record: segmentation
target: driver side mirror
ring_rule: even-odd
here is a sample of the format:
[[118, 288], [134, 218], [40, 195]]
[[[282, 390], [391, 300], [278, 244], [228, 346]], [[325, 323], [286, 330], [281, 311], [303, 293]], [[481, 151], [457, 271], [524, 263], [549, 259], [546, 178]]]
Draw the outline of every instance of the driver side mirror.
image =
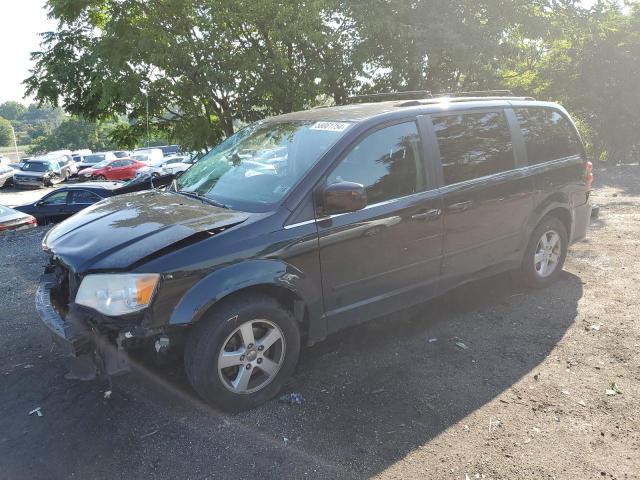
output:
[[352, 212], [365, 208], [367, 204], [366, 193], [363, 184], [342, 181], [326, 186], [322, 193], [322, 200], [323, 214], [328, 215]]

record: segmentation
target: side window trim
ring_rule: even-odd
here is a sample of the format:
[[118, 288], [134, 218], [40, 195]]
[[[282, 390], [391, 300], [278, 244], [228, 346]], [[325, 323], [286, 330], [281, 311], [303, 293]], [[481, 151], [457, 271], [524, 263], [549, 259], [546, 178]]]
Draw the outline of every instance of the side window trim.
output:
[[439, 147], [431, 116], [427, 114], [418, 116], [417, 120], [422, 141], [423, 159], [423, 164], [425, 164], [427, 184], [427, 190], [439, 188], [444, 185], [444, 180]]
[[[418, 150], [419, 160], [419, 165], [422, 167], [419, 176], [417, 186], [421, 190], [412, 194], [394, 198], [368, 205], [365, 209], [382, 205], [395, 201], [401, 200], [428, 192], [433, 188], [429, 184], [426, 166], [426, 161], [424, 157], [424, 150], [422, 133], [417, 116], [412, 116], [386, 122], [372, 127], [361, 133], [350, 142], [328, 167], [313, 188], [314, 208], [314, 213], [318, 220], [319, 203], [319, 193], [329, 176], [338, 166], [353, 150], [357, 146], [369, 136], [383, 129], [412, 122], [415, 126], [421, 146]], [[333, 218], [337, 215], [335, 215], [321, 218]], [[349, 213], [337, 214], [338, 215], [345, 215]], [[434, 184], [433, 189], [437, 188]]]
[[528, 167], [528, 158], [524, 136], [520, 127], [517, 117], [513, 108], [505, 108], [504, 111], [509, 127], [515, 163], [515, 169], [526, 167]]

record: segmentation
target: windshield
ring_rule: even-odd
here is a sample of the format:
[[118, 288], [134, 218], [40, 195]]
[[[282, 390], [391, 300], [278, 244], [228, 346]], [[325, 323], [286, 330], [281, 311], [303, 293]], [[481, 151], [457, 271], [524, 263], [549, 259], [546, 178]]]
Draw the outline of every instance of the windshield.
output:
[[84, 156], [83, 163], [92, 164], [100, 162], [105, 160], [105, 154], [94, 154], [92, 155]]
[[46, 172], [50, 170], [50, 166], [48, 163], [44, 162], [26, 162], [22, 167], [23, 172], [24, 171], [41, 172]]
[[318, 122], [296, 121], [298, 122], [260, 123], [247, 127], [226, 140], [207, 154], [180, 177], [177, 182], [178, 191], [198, 194], [239, 210], [256, 211], [265, 211], [280, 200], [302, 176], [344, 133], [350, 124], [343, 122]]

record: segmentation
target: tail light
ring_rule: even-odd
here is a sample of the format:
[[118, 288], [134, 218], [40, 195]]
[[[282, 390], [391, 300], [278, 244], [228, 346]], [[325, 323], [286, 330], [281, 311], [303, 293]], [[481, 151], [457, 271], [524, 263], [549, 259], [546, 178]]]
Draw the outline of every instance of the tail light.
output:
[[592, 189], [592, 185], [594, 177], [593, 172], [593, 165], [591, 161], [587, 161], [586, 164], [586, 179], [585, 177], [587, 189], [589, 191], [593, 190]]

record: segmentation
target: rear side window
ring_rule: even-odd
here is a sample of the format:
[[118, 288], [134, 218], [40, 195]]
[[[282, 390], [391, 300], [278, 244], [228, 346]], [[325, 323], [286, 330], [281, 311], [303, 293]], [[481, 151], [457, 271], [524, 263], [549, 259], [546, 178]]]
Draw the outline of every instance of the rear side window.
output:
[[92, 204], [102, 199], [97, 195], [92, 192], [84, 190], [77, 190], [71, 192], [71, 202], [69, 203], [76, 204]]
[[432, 119], [439, 146], [445, 184], [448, 185], [509, 170], [514, 168], [514, 157], [511, 139], [507, 121], [504, 112], [498, 112], [470, 113], [440, 116]]
[[519, 108], [515, 111], [525, 142], [529, 166], [574, 155], [581, 155], [582, 149], [577, 134], [568, 119], [558, 111], [546, 108]]
[[362, 184], [366, 191], [368, 204], [373, 204], [413, 194], [422, 189], [422, 172], [419, 135], [414, 121], [381, 129], [369, 135], [348, 153], [328, 177], [327, 183], [331, 184], [344, 181]]

